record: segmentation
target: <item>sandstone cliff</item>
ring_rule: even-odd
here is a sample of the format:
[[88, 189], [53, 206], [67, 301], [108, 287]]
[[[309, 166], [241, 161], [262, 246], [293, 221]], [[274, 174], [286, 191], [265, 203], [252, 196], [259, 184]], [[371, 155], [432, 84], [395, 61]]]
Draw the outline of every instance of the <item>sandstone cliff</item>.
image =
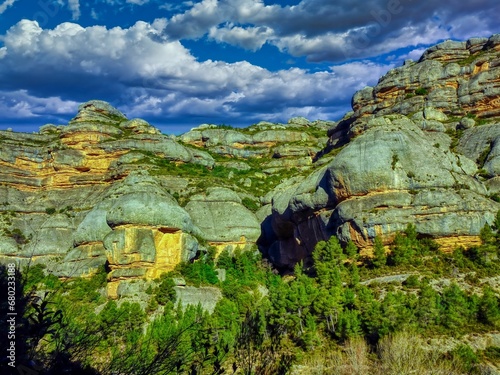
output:
[[375, 236], [380, 235], [387, 241], [409, 223], [414, 223], [421, 235], [433, 237], [441, 244], [443, 250], [452, 250], [457, 246], [477, 245], [479, 232], [485, 223], [491, 223], [500, 205], [492, 199], [498, 191], [497, 143], [500, 126], [500, 35], [495, 35], [488, 39], [472, 39], [465, 42], [445, 42], [426, 51], [418, 62], [407, 61], [402, 67], [394, 69], [381, 78], [375, 87], [368, 87], [356, 93], [352, 100], [353, 111], [328, 131], [330, 137], [327, 151], [337, 154], [333, 160], [316, 172], [294, 184], [277, 190], [272, 200], [272, 213], [268, 218], [263, 239], [269, 249], [269, 255], [276, 263], [284, 265], [292, 263], [310, 254], [316, 242], [336, 235], [344, 242], [352, 240], [360, 247], [369, 249]]
[[277, 266], [288, 267], [309, 256], [316, 242], [336, 234], [343, 243], [352, 240], [361, 248], [369, 250], [376, 234], [388, 241], [408, 224], [414, 222], [420, 235], [434, 237], [445, 251], [478, 243], [478, 235], [485, 223], [491, 223], [500, 206], [496, 201], [500, 196], [500, 35], [486, 39], [472, 39], [465, 42], [445, 42], [426, 51], [418, 62], [409, 61], [383, 76], [376, 86], [363, 89], [352, 97], [352, 111], [339, 122], [315, 121], [295, 117], [286, 124], [262, 122], [243, 129], [204, 124], [178, 137], [165, 135], [142, 119], [130, 119], [107, 103], [95, 100], [82, 104], [75, 118], [65, 126], [43, 125], [38, 133], [30, 134], [0, 131], [0, 261], [39, 262], [47, 264], [49, 271], [61, 277], [88, 275], [105, 263], [109, 269], [108, 294], [113, 297], [120, 295], [129, 281], [154, 279], [183, 261], [196, 257], [210, 245], [219, 251], [248, 247], [256, 243]]
[[[116, 298], [131, 290], [128, 282], [156, 279], [162, 273], [172, 270], [181, 262], [194, 258], [211, 246], [220, 251], [250, 248], [260, 237], [260, 223], [255, 212], [260, 206], [260, 196], [269, 192], [289, 171], [312, 169], [313, 156], [321, 149], [314, 134], [322, 136], [323, 146], [327, 143], [326, 128], [333, 123], [310, 124], [306, 119], [294, 119], [288, 124], [259, 124], [246, 132], [205, 125], [180, 137], [162, 135], [160, 131], [141, 119], [128, 120], [123, 114], [105, 102], [94, 100], [81, 105], [75, 118], [66, 126], [43, 125], [38, 133], [29, 134], [0, 131], [1, 153], [0, 193], [1, 211], [0, 234], [0, 262], [41, 263], [48, 265], [47, 271], [64, 278], [90, 275], [105, 263], [108, 269], [108, 296]], [[230, 151], [221, 154], [219, 147]]]

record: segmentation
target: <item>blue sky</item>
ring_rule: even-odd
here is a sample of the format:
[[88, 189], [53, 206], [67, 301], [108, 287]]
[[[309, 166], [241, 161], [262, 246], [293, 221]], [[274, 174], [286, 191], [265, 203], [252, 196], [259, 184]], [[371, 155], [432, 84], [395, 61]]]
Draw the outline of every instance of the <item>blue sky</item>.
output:
[[178, 133], [203, 123], [226, 124], [247, 126], [259, 121], [286, 122], [290, 117], [303, 116], [309, 119], [338, 120], [349, 108], [353, 93], [367, 85], [375, 85], [379, 77], [408, 58], [418, 59], [426, 47], [447, 39], [462, 40], [476, 36], [489, 36], [500, 31], [498, 20], [500, 5], [498, 0], [449, 0], [445, 2], [408, 0], [302, 0], [290, 1], [232, 0], [170, 1], [145, 0], [0, 0], [0, 129], [12, 128], [17, 131], [35, 131], [45, 123], [65, 124], [75, 115], [79, 104], [92, 99], [106, 100], [121, 110], [130, 118], [142, 117], [166, 133]]

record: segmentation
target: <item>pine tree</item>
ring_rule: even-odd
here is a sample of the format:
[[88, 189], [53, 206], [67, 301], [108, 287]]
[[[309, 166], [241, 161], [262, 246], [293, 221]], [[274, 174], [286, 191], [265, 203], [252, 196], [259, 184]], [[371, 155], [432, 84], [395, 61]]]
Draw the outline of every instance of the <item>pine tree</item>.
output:
[[453, 284], [443, 291], [443, 303], [445, 307], [445, 310], [443, 322], [448, 328], [458, 329], [468, 323], [470, 320], [472, 313], [467, 295], [461, 290], [457, 284]]
[[382, 239], [378, 236], [376, 236], [374, 240], [374, 244], [373, 253], [374, 256], [372, 260], [372, 263], [374, 267], [378, 268], [383, 266], [386, 265], [387, 258], [383, 244]]
[[426, 284], [420, 290], [415, 313], [417, 317], [419, 325], [424, 328], [428, 328], [440, 324], [441, 319], [441, 315], [443, 311], [443, 307], [441, 305], [441, 298], [438, 292], [435, 291], [430, 285]]
[[343, 268], [343, 263], [345, 259], [345, 256], [337, 238], [333, 236], [326, 242], [322, 241], [317, 244], [312, 255], [314, 262], [314, 266], [319, 284], [326, 288], [328, 288], [342, 285], [341, 274], [341, 268]]
[[483, 294], [479, 301], [478, 320], [486, 324], [492, 325], [496, 327], [500, 326], [500, 307], [499, 300], [491, 287], [487, 286], [483, 289]]
[[350, 240], [347, 244], [344, 250], [345, 255], [350, 259], [355, 261], [358, 257], [359, 250], [352, 240]]

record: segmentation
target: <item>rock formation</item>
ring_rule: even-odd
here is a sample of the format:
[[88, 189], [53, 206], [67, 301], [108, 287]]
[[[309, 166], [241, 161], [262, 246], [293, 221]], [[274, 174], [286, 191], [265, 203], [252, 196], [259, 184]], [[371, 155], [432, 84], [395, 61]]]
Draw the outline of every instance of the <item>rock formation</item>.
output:
[[360, 248], [369, 251], [375, 236], [379, 235], [387, 242], [410, 222], [415, 224], [419, 235], [435, 238], [445, 251], [478, 243], [481, 228], [492, 221], [500, 206], [500, 104], [500, 35], [486, 39], [471, 39], [466, 42], [446, 42], [428, 49], [418, 62], [409, 61], [383, 76], [376, 86], [362, 89], [352, 97], [352, 111], [338, 122], [293, 118], [286, 124], [262, 122], [243, 129], [204, 124], [178, 137], [164, 135], [144, 120], [130, 119], [105, 102], [94, 100], [81, 105], [75, 118], [66, 125], [43, 125], [38, 133], [30, 134], [0, 131], [0, 262], [46, 263], [49, 271], [60, 277], [86, 276], [105, 264], [108, 268], [108, 295], [115, 298], [127, 293], [134, 281], [147, 282], [172, 269], [180, 262], [195, 258], [209, 246], [215, 246], [218, 252], [256, 245], [279, 267], [289, 267], [309, 256], [316, 243], [335, 235], [344, 243], [351, 240]]
[[268, 218], [263, 241], [269, 248], [269, 256], [278, 264], [289, 265], [309, 255], [317, 241], [337, 235], [344, 243], [352, 239], [359, 247], [369, 249], [375, 236], [379, 235], [388, 241], [409, 223], [414, 223], [419, 234], [436, 238], [444, 250], [453, 250], [456, 246], [477, 244], [479, 232], [485, 223], [491, 223], [500, 205], [489, 197], [498, 191], [497, 142], [500, 125], [500, 35], [495, 35], [488, 39], [472, 39], [466, 42], [445, 42], [426, 51], [419, 62], [407, 62], [401, 67], [388, 72], [375, 87], [368, 87], [356, 93], [352, 100], [353, 111], [329, 131], [329, 151], [337, 154], [328, 165], [293, 185], [277, 191], [272, 200], [272, 213]]

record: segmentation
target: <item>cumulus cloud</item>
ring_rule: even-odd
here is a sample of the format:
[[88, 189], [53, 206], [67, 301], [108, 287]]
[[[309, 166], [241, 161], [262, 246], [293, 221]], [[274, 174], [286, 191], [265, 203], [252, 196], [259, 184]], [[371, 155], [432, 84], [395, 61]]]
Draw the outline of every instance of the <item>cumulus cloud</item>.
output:
[[[328, 70], [312, 73], [304, 69], [294, 68], [273, 72], [244, 61], [233, 63], [209, 60], [200, 62], [178, 41], [163, 41], [159, 37], [166, 22], [158, 19], [154, 24], [139, 22], [129, 28], [93, 26], [85, 28], [73, 23], [63, 23], [53, 29], [42, 29], [36, 22], [23, 20], [10, 29], [3, 38], [4, 50], [0, 66], [0, 80], [5, 88], [15, 90], [25, 96], [24, 101], [9, 102], [15, 113], [36, 114], [29, 106], [20, 103], [33, 103], [40, 107], [33, 98], [54, 98], [63, 97], [67, 105], [60, 108], [70, 108], [75, 103], [88, 100], [90, 96], [111, 101], [130, 116], [168, 119], [186, 117], [244, 121], [267, 119], [286, 121], [286, 116], [307, 115], [312, 118], [328, 118], [342, 110], [356, 89], [375, 83], [377, 78], [391, 67], [367, 61], [332, 67]], [[343, 101], [339, 108], [339, 99]]]
[[333, 2], [329, 0], [302, 0], [299, 4], [292, 6], [266, 5], [262, 0], [202, 0], [183, 13], [173, 16], [168, 22], [164, 32], [170, 39], [198, 38], [207, 35], [214, 40], [227, 43], [251, 50], [257, 49], [267, 42], [294, 56], [306, 56], [309, 61], [342, 61], [353, 58], [364, 58], [387, 52], [410, 45], [431, 44], [446, 38], [457, 38], [462, 39], [477, 35], [486, 35], [495, 31], [497, 24], [496, 14], [500, 14], [500, 3], [496, 0], [479, 0], [475, 2], [464, 2], [460, 0], [451, 0], [447, 2], [417, 2], [409, 0], [375, 0], [368, 3], [363, 0], [341, 0]]
[[8, 8], [14, 4], [17, 0], [4, 0], [3, 3], [0, 4], [0, 14], [3, 14], [7, 9]]
[[75, 113], [79, 103], [69, 100], [64, 100], [59, 97], [55, 97], [41, 98], [28, 94], [27, 90], [16, 90], [14, 91], [0, 91], [0, 110], [3, 120], [34, 118], [38, 117], [45, 116], [49, 113], [55, 118], [59, 115], [71, 115]]
[[260, 27], [247, 27], [245, 28], [236, 26], [233, 24], [229, 24], [219, 28], [214, 27], [209, 30], [208, 37], [220, 43], [226, 43], [235, 46], [239, 46], [247, 50], [256, 51], [262, 47], [273, 34], [273, 32], [270, 28], [262, 26]]

